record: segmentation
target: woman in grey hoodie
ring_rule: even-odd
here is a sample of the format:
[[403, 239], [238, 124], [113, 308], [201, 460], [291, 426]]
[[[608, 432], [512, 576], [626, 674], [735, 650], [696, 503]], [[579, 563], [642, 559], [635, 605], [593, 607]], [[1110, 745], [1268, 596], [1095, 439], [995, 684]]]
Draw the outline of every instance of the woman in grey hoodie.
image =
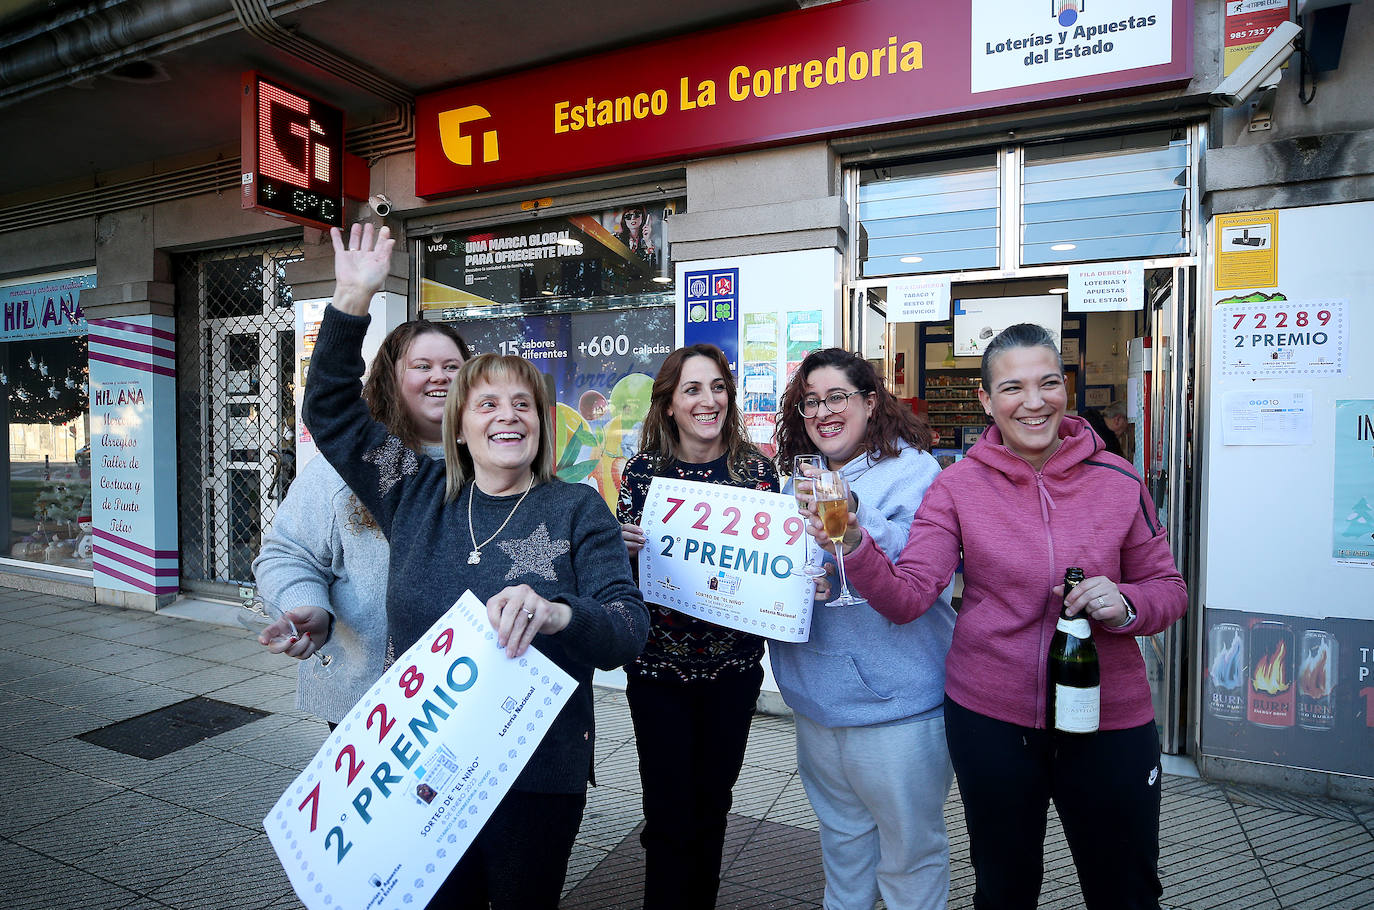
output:
[[[332, 729], [383, 673], [387, 622], [385, 607], [390, 548], [375, 520], [324, 457], [315, 457], [305, 465], [280, 506], [254, 563], [254, 576], [261, 596], [290, 615], [301, 634], [299, 640], [277, 639], [288, 631], [280, 620], [259, 637], [271, 649], [303, 660], [298, 672], [297, 706], [325, 720]], [[362, 390], [373, 418], [381, 422], [410, 449], [442, 460], [442, 418], [448, 387], [471, 352], [457, 331], [448, 324], [418, 320], [402, 323], [382, 340]], [[310, 656], [327, 642], [334, 671], [326, 679], [316, 678]]]
[[[943, 809], [953, 776], [943, 730], [944, 664], [955, 620], [948, 592], [916, 622], [895, 625], [868, 606], [821, 606], [813, 612], [809, 641], [796, 644], [769, 642], [773, 672], [783, 697], [795, 713], [798, 766], [807, 794], [819, 819], [828, 910], [869, 910], [880, 895], [890, 910], [928, 910], [947, 906], [950, 858]], [[929, 452], [932, 436], [928, 426], [885, 389], [871, 365], [855, 354], [834, 348], [812, 352], [803, 361], [784, 394], [777, 426], [778, 457], [788, 467], [796, 455], [818, 453], [848, 480], [856, 520], [889, 555], [901, 552], [916, 510], [940, 468]]]

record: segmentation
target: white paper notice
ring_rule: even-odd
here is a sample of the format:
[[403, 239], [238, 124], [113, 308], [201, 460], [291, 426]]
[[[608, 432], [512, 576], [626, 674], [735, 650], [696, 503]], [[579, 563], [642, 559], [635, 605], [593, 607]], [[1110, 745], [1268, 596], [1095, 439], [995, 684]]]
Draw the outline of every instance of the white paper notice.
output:
[[652, 480], [641, 523], [649, 541], [639, 553], [640, 584], [646, 600], [715, 624], [783, 641], [800, 642], [808, 639], [815, 583], [801, 571], [815, 542], [804, 531], [804, 523], [791, 496], [736, 487], [658, 477]]
[[887, 287], [887, 321], [892, 322], [906, 322], [945, 321], [951, 317], [950, 277], [937, 275], [911, 279], [891, 280]]
[[1143, 307], [1143, 265], [1138, 261], [1069, 266], [1067, 310], [1073, 312], [1134, 311]]
[[498, 645], [483, 604], [469, 591], [414, 645], [403, 654], [355, 707], [262, 822], [299, 898], [311, 910], [409, 910], [426, 905], [518, 776], [575, 688], [577, 682], [532, 646], [522, 658], [509, 659]]
[[1223, 395], [1223, 445], [1308, 445], [1313, 442], [1311, 390], [1252, 389], [1227, 391]]

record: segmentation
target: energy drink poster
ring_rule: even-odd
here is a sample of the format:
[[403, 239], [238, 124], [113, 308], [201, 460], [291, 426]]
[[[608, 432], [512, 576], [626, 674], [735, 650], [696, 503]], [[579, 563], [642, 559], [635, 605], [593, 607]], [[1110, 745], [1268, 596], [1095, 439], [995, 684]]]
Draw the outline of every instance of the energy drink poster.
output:
[[643, 421], [648, 412], [653, 380], [667, 355], [673, 350], [673, 310], [669, 305], [604, 311], [504, 317], [454, 322], [455, 326], [476, 353], [514, 354], [530, 361], [544, 374], [554, 409], [556, 474], [561, 480], [593, 486], [614, 510], [624, 463], [639, 450]]
[[1345, 399], [1336, 401], [1334, 432], [1334, 464], [1332, 530], [1332, 556], [1336, 564], [1374, 568], [1374, 399]]
[[1374, 777], [1374, 622], [1350, 619], [1321, 619], [1211, 609], [1207, 611], [1203, 675], [1202, 751], [1207, 754], [1340, 773]]

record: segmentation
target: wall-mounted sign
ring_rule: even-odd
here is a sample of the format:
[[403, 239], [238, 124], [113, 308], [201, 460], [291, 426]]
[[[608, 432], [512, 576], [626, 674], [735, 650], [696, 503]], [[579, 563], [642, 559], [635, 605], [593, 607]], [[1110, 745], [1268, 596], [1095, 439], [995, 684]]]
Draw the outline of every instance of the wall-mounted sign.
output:
[[1223, 24], [1223, 76], [1229, 76], [1278, 25], [1289, 20], [1289, 0], [1226, 0]]
[[87, 330], [87, 323], [79, 302], [81, 291], [96, 287], [96, 277], [93, 272], [52, 278], [0, 287], [0, 341], [19, 341], [84, 334]]
[[343, 227], [343, 114], [340, 110], [301, 93], [272, 82], [252, 71], [242, 76], [241, 121], [242, 147], [242, 208], [257, 210], [312, 227]]
[[1277, 209], [1221, 215], [1216, 217], [1214, 290], [1245, 290], [1278, 287], [1279, 214]]
[[416, 192], [429, 197], [689, 157], [1068, 98], [1119, 93], [1185, 82], [1192, 76], [1191, 0], [1141, 0], [1126, 12], [1117, 3], [1075, 4], [1073, 21], [1066, 23], [1063, 3], [1026, 4], [1023, 0], [980, 0], [975, 5], [913, 3], [908, 0], [862, 0], [821, 5], [539, 68], [424, 95], [417, 100]]

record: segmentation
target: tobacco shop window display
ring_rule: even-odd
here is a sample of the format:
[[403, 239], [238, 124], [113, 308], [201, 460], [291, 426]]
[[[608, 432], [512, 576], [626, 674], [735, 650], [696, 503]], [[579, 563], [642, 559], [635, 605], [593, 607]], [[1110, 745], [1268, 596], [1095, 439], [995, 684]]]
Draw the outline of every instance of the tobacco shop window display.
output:
[[5, 397], [9, 440], [9, 534], [6, 543], [10, 558], [65, 568], [90, 569], [92, 550], [91, 468], [88, 420], [87, 338], [82, 335], [4, 343], [0, 363], [0, 393]]

